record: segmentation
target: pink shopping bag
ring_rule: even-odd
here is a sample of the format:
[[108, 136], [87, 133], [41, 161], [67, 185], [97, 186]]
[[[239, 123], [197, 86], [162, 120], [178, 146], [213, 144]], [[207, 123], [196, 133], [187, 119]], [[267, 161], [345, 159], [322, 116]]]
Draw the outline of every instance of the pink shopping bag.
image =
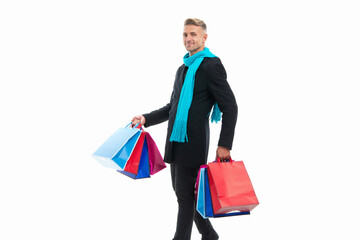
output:
[[153, 175], [165, 168], [166, 168], [163, 158], [160, 153], [154, 141], [148, 132], [146, 132], [146, 141], [148, 145], [148, 150], [150, 169], [150, 174]]

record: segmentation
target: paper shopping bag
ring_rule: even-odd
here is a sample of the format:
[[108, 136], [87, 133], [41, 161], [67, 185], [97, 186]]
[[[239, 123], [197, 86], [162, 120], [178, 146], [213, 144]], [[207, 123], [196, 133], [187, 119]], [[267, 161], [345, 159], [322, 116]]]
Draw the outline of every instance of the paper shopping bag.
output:
[[113, 134], [94, 152], [92, 156], [105, 167], [116, 168], [114, 169], [120, 170], [124, 169], [126, 163], [132, 152], [134, 147], [140, 136], [141, 130], [135, 127], [133, 129], [129, 124], [124, 128], [119, 129]]
[[148, 132], [146, 132], [146, 138], [148, 149], [149, 158], [150, 170], [150, 174], [153, 175], [158, 172], [165, 168], [166, 168], [166, 166], [160, 153], [154, 141]]
[[238, 211], [224, 214], [215, 214], [213, 213], [212, 202], [207, 171], [208, 173], [207, 165], [204, 165], [200, 167], [200, 168], [196, 185], [197, 192], [196, 203], [196, 209], [199, 213], [204, 219], [212, 217], [214, 218], [223, 217], [242, 215], [247, 215], [251, 213], [249, 211], [241, 212]]
[[140, 161], [138, 165], [137, 174], [132, 173], [120, 170], [117, 171], [125, 175], [134, 179], [149, 178], [150, 176], [149, 160], [148, 153], [147, 143], [145, 137], [143, 144], [143, 146], [141, 154]]
[[243, 215], [248, 215], [251, 213], [248, 211], [241, 211], [243, 212], [237, 211], [230, 212], [223, 214], [215, 214], [213, 213], [213, 209], [211, 195], [209, 183], [208, 178], [208, 169], [205, 169], [204, 173], [205, 177], [204, 176], [205, 198], [205, 216], [208, 217], [215, 217], [213, 218], [224, 217], [234, 216]]
[[216, 162], [208, 164], [208, 177], [212, 203], [213, 207], [213, 211], [215, 215], [224, 214], [233, 211], [237, 211], [244, 212], [253, 210], [259, 203], [247, 172], [244, 165], [243, 161], [220, 162], [219, 160]]
[[143, 148], [145, 137], [145, 132], [141, 132], [141, 134], [130, 156], [125, 166], [124, 171], [135, 174], [135, 176], [138, 172], [140, 160]]
[[207, 168], [207, 164], [203, 165], [201, 165], [199, 170], [198, 172], [197, 179], [195, 185], [195, 199], [197, 199], [199, 183], [200, 182], [201, 170], [203, 168]]
[[197, 192], [196, 203], [196, 209], [199, 213], [204, 219], [208, 217], [206, 217], [205, 200], [205, 188], [204, 184], [205, 180], [205, 176], [204, 174], [205, 168], [200, 168], [197, 181], [196, 188]]

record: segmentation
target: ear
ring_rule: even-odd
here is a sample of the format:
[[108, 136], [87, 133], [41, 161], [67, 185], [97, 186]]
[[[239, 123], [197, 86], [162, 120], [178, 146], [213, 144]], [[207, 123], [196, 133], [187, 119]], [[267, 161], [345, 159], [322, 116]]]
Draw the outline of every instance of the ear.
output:
[[207, 41], [208, 35], [205, 33], [203, 37], [203, 41], [205, 44], [206, 39]]

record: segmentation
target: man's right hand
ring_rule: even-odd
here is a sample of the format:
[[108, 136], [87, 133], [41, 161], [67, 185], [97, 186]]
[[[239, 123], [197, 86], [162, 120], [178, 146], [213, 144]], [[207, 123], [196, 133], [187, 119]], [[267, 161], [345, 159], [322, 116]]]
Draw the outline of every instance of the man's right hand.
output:
[[138, 123], [141, 122], [139, 123], [143, 126], [145, 124], [146, 120], [144, 116], [142, 115], [138, 115], [132, 118], [134, 119], [130, 120], [132, 121], [132, 126], [134, 126]]

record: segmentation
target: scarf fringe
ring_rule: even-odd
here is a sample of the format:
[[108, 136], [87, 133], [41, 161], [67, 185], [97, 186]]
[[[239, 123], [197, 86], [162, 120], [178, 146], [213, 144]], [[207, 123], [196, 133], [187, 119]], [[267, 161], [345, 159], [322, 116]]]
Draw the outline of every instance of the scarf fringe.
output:
[[219, 108], [217, 103], [215, 103], [213, 107], [211, 118], [211, 122], [213, 123], [213, 122], [217, 123], [221, 120], [221, 116], [222, 114]]
[[[187, 131], [186, 133], [187, 126], [187, 122], [183, 121], [175, 121], [175, 124], [174, 124], [172, 133], [170, 139], [171, 142], [179, 142], [181, 143], [188, 142]], [[179, 127], [174, 127], [177, 126]]]

